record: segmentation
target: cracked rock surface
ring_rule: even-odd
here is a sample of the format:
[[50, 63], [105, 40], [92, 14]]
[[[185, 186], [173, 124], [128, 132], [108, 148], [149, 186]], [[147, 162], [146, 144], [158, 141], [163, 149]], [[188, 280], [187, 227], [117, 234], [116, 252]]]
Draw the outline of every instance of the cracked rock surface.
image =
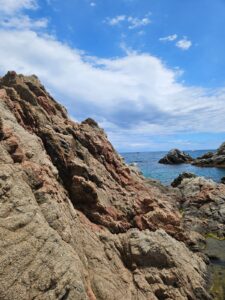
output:
[[26, 77], [9, 71], [0, 81], [0, 300], [55, 300], [118, 300], [155, 300], [159, 299], [196, 300], [211, 299], [206, 290], [207, 267], [200, 253], [193, 253], [187, 246], [191, 238], [189, 232], [183, 226], [177, 204], [181, 196], [180, 192], [171, 190], [146, 180], [135, 171], [127, 166], [113, 148], [104, 132], [95, 121], [88, 119], [79, 124], [68, 119], [66, 110], [53, 99], [35, 76]]
[[186, 230], [191, 230], [196, 231], [204, 235], [211, 234], [220, 238], [225, 238], [225, 185], [216, 183], [214, 181], [201, 177], [197, 177], [192, 174], [184, 173], [174, 180], [173, 184], [178, 187], [182, 195], [180, 202], [180, 207], [183, 212], [183, 225]]

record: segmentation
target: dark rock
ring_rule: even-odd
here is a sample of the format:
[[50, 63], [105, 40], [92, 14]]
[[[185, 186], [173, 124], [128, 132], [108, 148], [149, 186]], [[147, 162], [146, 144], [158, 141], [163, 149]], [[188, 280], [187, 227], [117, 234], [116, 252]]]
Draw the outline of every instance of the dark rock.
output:
[[209, 152], [205, 154], [201, 157], [199, 157], [193, 161], [192, 165], [193, 164], [197, 166], [204, 167], [225, 167], [225, 143], [223, 143], [218, 149], [215, 153]]
[[205, 159], [212, 158], [214, 154], [213, 152], [208, 152], [206, 153], [200, 157], [195, 158], [197, 159]]
[[97, 128], [99, 128], [98, 123], [94, 120], [92, 118], [88, 118], [81, 123], [83, 124], [87, 124], [92, 127]]
[[0, 140], [4, 138], [4, 136], [3, 123], [1, 117], [0, 118]]
[[176, 187], [180, 185], [183, 180], [183, 179], [188, 178], [193, 178], [197, 177], [195, 174], [186, 172], [184, 172], [181, 174], [175, 179], [174, 180], [171, 184], [172, 187]]
[[159, 163], [164, 164], [175, 164], [188, 163], [192, 161], [193, 159], [192, 157], [184, 152], [179, 150], [180, 149], [173, 149], [169, 151], [168, 154], [161, 159], [160, 158]]
[[225, 155], [225, 142], [223, 143], [222, 143], [216, 152], [217, 155]]
[[221, 183], [225, 184], [225, 177], [222, 177], [221, 179]]

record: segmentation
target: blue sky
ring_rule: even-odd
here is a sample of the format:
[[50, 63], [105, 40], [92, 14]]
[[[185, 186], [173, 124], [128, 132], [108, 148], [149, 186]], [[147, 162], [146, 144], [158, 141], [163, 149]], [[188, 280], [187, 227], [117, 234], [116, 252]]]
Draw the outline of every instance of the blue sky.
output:
[[225, 0], [219, 0], [70, 0], [0, 0], [0, 71], [2, 75], [8, 70], [15, 70], [20, 73], [37, 74], [56, 99], [66, 106], [71, 117], [78, 121], [91, 117], [97, 120], [106, 131], [113, 145], [120, 151], [144, 151], [167, 150], [174, 147], [185, 149], [216, 149], [225, 139], [225, 41], [224, 37], [225, 19]]

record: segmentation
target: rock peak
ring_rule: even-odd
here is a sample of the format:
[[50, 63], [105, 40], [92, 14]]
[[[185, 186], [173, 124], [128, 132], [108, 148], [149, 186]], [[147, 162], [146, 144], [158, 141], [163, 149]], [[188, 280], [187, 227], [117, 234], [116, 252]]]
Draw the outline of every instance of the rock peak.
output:
[[92, 127], [95, 128], [99, 128], [98, 123], [94, 120], [92, 118], [88, 118], [81, 123], [83, 124], [87, 124]]
[[159, 160], [159, 163], [164, 164], [178, 164], [191, 162], [194, 159], [191, 156], [184, 152], [178, 149], [173, 149], [169, 151], [163, 158]]

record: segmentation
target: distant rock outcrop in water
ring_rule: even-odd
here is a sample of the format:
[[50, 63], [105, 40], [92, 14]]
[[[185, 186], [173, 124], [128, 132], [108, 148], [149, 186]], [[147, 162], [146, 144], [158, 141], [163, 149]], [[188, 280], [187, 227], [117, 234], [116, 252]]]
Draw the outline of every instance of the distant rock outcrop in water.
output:
[[225, 167], [225, 143], [223, 143], [218, 149], [215, 153], [210, 152], [194, 160], [193, 164], [197, 166], [204, 167]]
[[176, 164], [189, 163], [193, 161], [193, 158], [189, 155], [184, 152], [179, 150], [180, 149], [173, 149], [169, 151], [163, 158], [159, 160], [159, 163], [164, 164]]
[[184, 152], [177, 149], [170, 150], [163, 158], [159, 160], [159, 163], [164, 164], [173, 164], [190, 163], [196, 166], [203, 167], [220, 167], [225, 168], [225, 143], [223, 143], [215, 153], [211, 152], [208, 152], [203, 155], [202, 156], [195, 159], [193, 158], [189, 155]]
[[198, 300], [211, 299], [206, 290], [207, 266], [199, 253], [192, 252], [187, 246], [194, 243], [191, 232], [184, 229], [177, 203], [181, 201], [180, 189], [170, 189], [146, 180], [126, 165], [110, 144], [104, 132], [93, 119], [88, 119], [80, 124], [72, 122], [67, 116], [66, 110], [51, 97], [35, 76], [27, 77], [10, 72], [0, 80], [0, 254], [0, 300], [55, 300], [144, 300], [149, 299]]

